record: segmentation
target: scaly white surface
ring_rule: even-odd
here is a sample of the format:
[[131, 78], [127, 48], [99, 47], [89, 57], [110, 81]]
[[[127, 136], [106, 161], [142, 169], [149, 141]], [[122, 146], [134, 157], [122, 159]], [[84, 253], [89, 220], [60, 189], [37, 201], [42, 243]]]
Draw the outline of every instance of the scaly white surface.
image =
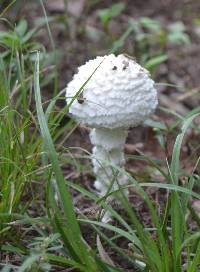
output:
[[149, 76], [148, 72], [133, 60], [123, 55], [116, 56], [112, 54], [110, 55], [96, 58], [87, 62], [78, 68], [78, 73], [74, 75], [73, 80], [68, 85], [66, 89], [66, 98], [68, 104], [91, 75], [93, 75], [84, 87], [82, 95], [84, 100], [84, 103], [79, 103], [77, 99], [72, 103], [69, 112], [80, 122], [86, 124], [92, 127], [116, 128], [125, 127], [136, 126], [145, 120], [155, 109], [157, 105], [157, 93], [154, 87], [154, 81]]
[[122, 148], [123, 150], [126, 139], [128, 133], [126, 129], [116, 128], [118, 129], [110, 129], [110, 133], [109, 134], [109, 129], [103, 128], [95, 128], [97, 129], [92, 129], [92, 131], [90, 133], [90, 137], [91, 143], [95, 146], [103, 145], [105, 149], [109, 151], [109, 150], [117, 148], [117, 149]]
[[[108, 189], [118, 189], [118, 184], [123, 185], [127, 184], [128, 180], [127, 176], [123, 172], [123, 167], [125, 162], [124, 153], [124, 145], [127, 135], [127, 131], [123, 129], [99, 129], [93, 128], [90, 134], [90, 140], [94, 146], [92, 152], [93, 152], [92, 159], [93, 166], [93, 170], [97, 178], [94, 185], [101, 195], [105, 195]], [[119, 167], [122, 171], [118, 171], [115, 166]], [[113, 183], [112, 188], [108, 187]], [[123, 191], [127, 194], [127, 189]]]

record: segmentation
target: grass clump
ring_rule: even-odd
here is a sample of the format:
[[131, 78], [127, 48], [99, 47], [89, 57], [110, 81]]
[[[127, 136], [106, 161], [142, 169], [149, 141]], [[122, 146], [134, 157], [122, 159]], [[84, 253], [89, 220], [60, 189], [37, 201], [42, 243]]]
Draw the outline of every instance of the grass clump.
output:
[[[0, 213], [0, 266], [3, 271], [61, 271], [65, 269], [86, 272], [91, 271], [110, 272], [129, 271], [162, 272], [195, 272], [200, 270], [200, 220], [192, 202], [200, 200], [199, 187], [199, 158], [197, 153], [192, 154], [193, 164], [191, 168], [183, 167], [181, 153], [188, 130], [193, 130], [197, 136], [200, 132], [196, 121], [200, 113], [199, 106], [184, 116], [178, 115], [173, 116], [173, 123], [169, 128], [163, 123], [150, 122], [156, 133], [157, 143], [164, 151], [167, 144], [166, 140], [170, 133], [175, 138], [172, 149], [164, 163], [158, 158], [154, 159], [144, 154], [130, 155], [128, 163], [142, 162], [145, 166], [145, 176], [129, 171], [123, 173], [129, 178], [129, 185], [100, 198], [97, 194], [81, 183], [85, 175], [91, 180], [92, 176], [88, 152], [80, 148], [73, 148], [65, 143], [69, 136], [73, 137], [73, 133], [77, 126], [72, 119], [64, 119], [69, 105], [56, 112], [57, 101], [63, 98], [64, 91], [58, 93], [57, 84], [57, 70], [50, 74], [47, 81], [43, 74], [50, 67], [46, 66], [49, 55], [43, 49], [40, 54], [34, 50], [43, 48], [40, 44], [32, 43], [32, 39], [37, 30], [28, 31], [27, 23], [22, 19], [12, 30], [0, 34], [0, 40], [4, 50], [0, 55]], [[42, 103], [41, 92], [41, 87], [45, 89], [50, 80], [54, 80], [54, 96], [49, 103]], [[102, 212], [108, 209], [114, 220], [106, 224], [101, 222]], [[118, 202], [113, 203], [106, 200], [111, 194], [119, 196]], [[124, 196], [123, 190], [128, 187], [132, 195], [129, 200]], [[153, 188], [162, 197], [158, 200], [148, 190]], [[138, 208], [137, 202], [145, 206], [145, 213]], [[123, 170], [112, 165], [114, 172]], [[65, 167], [69, 168], [70, 175], [66, 174]], [[90, 211], [81, 206], [88, 205]], [[147, 224], [145, 220], [145, 215], [149, 219]], [[84, 85], [77, 92], [77, 96], [81, 91]], [[161, 109], [165, 113], [169, 109]], [[46, 16], [44, 22], [49, 22]]]

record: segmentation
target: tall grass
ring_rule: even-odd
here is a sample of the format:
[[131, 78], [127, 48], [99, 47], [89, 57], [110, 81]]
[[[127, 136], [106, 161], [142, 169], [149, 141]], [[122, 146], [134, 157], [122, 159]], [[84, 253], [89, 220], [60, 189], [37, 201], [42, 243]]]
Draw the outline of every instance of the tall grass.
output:
[[[0, 232], [2, 235], [5, 231], [10, 229], [10, 226], [6, 224], [12, 219], [12, 214], [20, 211], [21, 215], [25, 212], [29, 201], [31, 202], [33, 197], [31, 185], [32, 176], [31, 172], [35, 170], [38, 165], [38, 151], [41, 143], [40, 139], [34, 133], [30, 138], [30, 133], [29, 129], [31, 124], [33, 124], [32, 116], [28, 111], [28, 104], [26, 104], [27, 89], [27, 85], [24, 84], [25, 74], [20, 68], [20, 63], [17, 67], [17, 73], [20, 74], [19, 79], [19, 84], [23, 85], [23, 87], [19, 89], [18, 98], [15, 105], [12, 96], [15, 89], [13, 89], [11, 93], [10, 87], [12, 86], [10, 75], [12, 72], [12, 67], [9, 66], [9, 72], [2, 58], [0, 68], [1, 72], [0, 77], [0, 132], [0, 185], [1, 189], [0, 200]], [[22, 197], [29, 191], [29, 197], [27, 202], [22, 202]], [[16, 54], [13, 54], [13, 58], [19, 55], [16, 51]], [[20, 103], [21, 105], [20, 110], [16, 104]]]
[[[163, 213], [164, 217], [159, 217], [155, 206], [143, 187], [148, 185], [139, 182], [127, 174], [132, 185], [141, 197], [146, 202], [154, 228], [150, 229], [145, 228], [137, 215], [135, 210], [124, 195], [120, 198], [121, 204], [128, 217], [126, 221], [107, 203], [105, 198], [100, 200], [97, 196], [88, 192], [79, 186], [69, 183], [63, 179], [56, 152], [51, 139], [44, 114], [41, 107], [38, 77], [39, 71], [38, 64], [39, 58], [36, 63], [35, 80], [35, 94], [38, 117], [45, 148], [52, 164], [52, 171], [54, 172], [58, 190], [60, 195], [60, 204], [62, 205], [64, 215], [62, 215], [55, 201], [53, 191], [49, 182], [48, 187], [49, 198], [48, 202], [50, 219], [54, 223], [57, 232], [59, 232], [64, 243], [69, 252], [69, 256], [80, 265], [86, 264], [81, 271], [103, 271], [107, 271], [106, 264], [99, 267], [98, 263], [92, 250], [83, 242], [78, 221], [85, 224], [89, 224], [100, 237], [119, 254], [125, 258], [132, 266], [144, 271], [182, 271], [184, 266], [189, 271], [195, 271], [199, 264], [199, 242], [196, 241], [200, 234], [198, 231], [194, 233], [190, 231], [186, 215], [190, 196], [193, 195], [200, 200], [200, 195], [196, 194], [192, 191], [195, 181], [194, 171], [190, 174], [188, 182], [185, 187], [180, 186], [178, 182], [179, 178], [182, 174], [180, 167], [180, 155], [183, 138], [188, 128], [192, 125], [193, 119], [200, 114], [195, 112], [185, 117], [182, 123], [181, 133], [177, 135], [172, 154], [171, 163], [164, 174], [166, 180], [166, 184], [151, 183], [150, 186], [160, 187], [169, 190], [168, 201]], [[99, 221], [88, 220], [85, 216], [77, 220], [71, 198], [67, 189], [70, 185], [75, 188], [80, 192], [99, 203], [104, 209], [108, 209], [120, 226], [105, 224]], [[128, 252], [117, 245], [117, 240], [121, 236], [131, 243], [131, 248]], [[108, 229], [114, 232], [113, 234], [118, 234], [116, 240], [110, 240], [103, 231], [103, 229]], [[155, 166], [163, 176], [163, 172], [156, 164]], [[88, 253], [82, 255], [81, 250]], [[72, 227], [75, 232], [71, 233]], [[91, 262], [87, 261], [88, 256]], [[120, 168], [116, 170], [122, 171]]]
[[[76, 182], [65, 178], [62, 166], [67, 163], [76, 169], [75, 165], [80, 165], [83, 159], [90, 163], [88, 151], [76, 158], [66, 156], [66, 152], [72, 152], [71, 146], [63, 147], [59, 140], [62, 135], [65, 141], [69, 135], [73, 136], [73, 131], [76, 126], [75, 121], [69, 120], [60, 128], [60, 123], [70, 105], [59, 112], [55, 112], [56, 102], [63, 96], [64, 90], [53, 97], [47, 106], [42, 103], [41, 94], [44, 67], [39, 68], [41, 64], [39, 52], [30, 54], [27, 48], [34, 50], [38, 47], [26, 47], [30, 40], [21, 43], [20, 35], [25, 36], [26, 23], [22, 22], [21, 26], [6, 35], [0, 37], [6, 46], [6, 54], [0, 55], [0, 186], [0, 234], [1, 238], [0, 247], [0, 267], [6, 271], [58, 271], [68, 269], [85, 272], [149, 271], [154, 272], [193, 272], [200, 271], [200, 220], [190, 201], [195, 199], [200, 200], [200, 195], [196, 189], [199, 185], [199, 159], [197, 153], [192, 171], [182, 169], [180, 156], [183, 140], [188, 129], [191, 128], [199, 134], [199, 129], [195, 124], [195, 120], [200, 114], [200, 109], [196, 108], [185, 116], [175, 116], [173, 131], [177, 134], [171, 156], [165, 165], [145, 155], [130, 156], [128, 160], [139, 160], [144, 162], [160, 175], [161, 182], [149, 179], [145, 182], [139, 178], [135, 178], [129, 173], [113, 165], [113, 172], [120, 171], [129, 178], [129, 185], [112, 192], [101, 198], [97, 195]], [[127, 187], [135, 192], [137, 199], [141, 198], [147, 209], [150, 222], [150, 226], [145, 226], [143, 218], [139, 216], [137, 207], [122, 193]], [[90, 201], [92, 208], [97, 206], [96, 217], [92, 217], [74, 203], [72, 192], [76, 192], [86, 201]], [[147, 189], [152, 187], [166, 192], [166, 200], [161, 203], [155, 202], [149, 194]], [[103, 210], [108, 210], [114, 220], [108, 223], [100, 222]], [[118, 196], [118, 204], [114, 205], [106, 199], [111, 195]], [[57, 73], [53, 76], [55, 95], [57, 92]], [[74, 100], [79, 94], [90, 78], [78, 89]], [[12, 253], [16, 257], [17, 261], [5, 257]], [[161, 125], [161, 135], [167, 132], [166, 127]], [[181, 184], [181, 176], [186, 177], [187, 181]], [[84, 164], [81, 169], [86, 172]], [[33, 66], [31, 59], [36, 60]], [[118, 211], [119, 205], [123, 213]], [[32, 107], [34, 102], [36, 112]], [[51, 36], [49, 25], [48, 30]]]
[[[199, 114], [199, 110], [194, 111], [183, 118], [181, 131], [177, 136], [174, 146], [170, 163], [164, 170], [154, 161], [142, 155], [138, 159], [146, 161], [164, 177], [166, 183], [151, 182], [143, 183], [135, 179], [130, 174], [125, 173], [129, 178], [130, 184], [147, 205], [152, 223], [152, 227], [148, 228], [144, 226], [134, 207], [122, 193], [119, 200], [125, 212], [126, 216], [121, 215], [106, 201], [106, 197], [100, 199], [95, 194], [88, 191], [81, 186], [65, 180], [60, 166], [62, 163], [55, 148], [49, 128], [55, 134], [52, 129], [57, 118], [49, 119], [54, 108], [57, 96], [52, 101], [47, 109], [46, 116], [43, 110], [41, 100], [39, 78], [40, 73], [39, 66], [39, 54], [37, 54], [34, 75], [34, 89], [38, 123], [42, 139], [38, 136], [31, 139], [31, 144], [20, 138], [25, 127], [30, 118], [26, 117], [21, 121], [23, 115], [12, 108], [6, 88], [2, 88], [1, 107], [2, 128], [1, 133], [2, 142], [1, 171], [2, 182], [1, 207], [1, 232], [6, 234], [7, 238], [10, 236], [8, 230], [14, 225], [22, 225], [26, 224], [39, 225], [35, 228], [41, 237], [38, 243], [32, 243], [33, 249], [38, 246], [37, 252], [27, 249], [21, 250], [4, 245], [2, 249], [6, 251], [13, 250], [16, 254], [29, 255], [18, 270], [23, 271], [31, 267], [40, 268], [54, 264], [76, 268], [80, 271], [120, 271], [120, 265], [114, 265], [116, 259], [109, 262], [105, 252], [110, 248], [117, 255], [126, 260], [127, 264], [138, 271], [198, 271], [200, 260], [200, 232], [197, 228], [191, 231], [189, 217], [185, 215], [192, 209], [189, 199], [192, 197], [200, 200], [200, 195], [192, 190], [200, 176], [195, 173], [199, 160], [194, 167], [192, 173], [188, 173], [188, 182], [184, 185], [179, 185], [179, 178], [183, 174], [180, 165], [180, 155], [183, 138], [188, 128], [194, 126], [193, 121]], [[46, 215], [35, 219], [26, 214], [27, 208], [26, 200], [23, 207], [22, 196], [25, 188], [29, 188], [37, 172], [39, 158], [44, 165], [41, 167], [46, 188]], [[77, 217], [70, 193], [69, 188], [72, 188], [98, 204], [103, 209], [107, 209], [113, 215], [114, 223], [105, 224], [98, 220], [92, 220], [83, 214]], [[146, 187], [164, 188], [168, 197], [166, 205], [162, 207], [162, 216], [158, 214], [155, 204], [144, 189]], [[86, 243], [81, 233], [81, 228], [87, 226], [93, 229], [93, 235], [100, 238], [103, 243], [101, 248], [98, 243], [91, 248], [90, 244]], [[123, 238], [130, 245], [126, 248], [121, 248], [118, 241]], [[56, 199], [54, 179], [56, 181], [59, 199]], [[39, 227], [44, 226], [50, 231], [42, 232]], [[200, 220], [192, 214], [198, 226]], [[51, 234], [52, 238], [47, 242], [47, 234]], [[10, 225], [6, 223], [16, 220]], [[110, 232], [114, 236], [110, 240]], [[121, 169], [114, 169], [121, 172]]]

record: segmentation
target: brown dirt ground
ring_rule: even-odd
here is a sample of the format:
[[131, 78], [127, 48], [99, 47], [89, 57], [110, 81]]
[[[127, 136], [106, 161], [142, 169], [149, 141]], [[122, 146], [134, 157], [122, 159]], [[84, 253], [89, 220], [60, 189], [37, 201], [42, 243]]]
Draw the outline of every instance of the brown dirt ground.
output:
[[[125, 30], [128, 17], [138, 18], [141, 16], [148, 16], [159, 20], [164, 26], [170, 22], [180, 20], [185, 23], [187, 32], [190, 36], [192, 41], [190, 45], [171, 47], [166, 48], [169, 58], [167, 62], [161, 65], [156, 74], [156, 82], [166, 82], [182, 86], [181, 91], [171, 87], [159, 87], [160, 105], [185, 114], [196, 106], [200, 104], [200, 48], [199, 50], [200, 37], [193, 25], [193, 19], [199, 17], [200, 7], [200, 1], [196, 0], [148, 0], [144, 1], [138, 0], [126, 0], [126, 9], [122, 16], [112, 22], [110, 31], [113, 31], [117, 35]], [[100, 39], [98, 37], [96, 43], [89, 38], [85, 33], [82, 28], [88, 26], [100, 29], [99, 35], [102, 35], [102, 28], [96, 14], [96, 9], [108, 7], [115, 2], [110, 0], [102, 1], [98, 4], [88, 5], [89, 1], [78, 0], [80, 11], [72, 15], [73, 11], [73, 1], [69, 0], [71, 12], [70, 19], [71, 35], [70, 39], [63, 26], [51, 24], [52, 31], [57, 49], [63, 49], [64, 55], [62, 59], [59, 63], [59, 86], [61, 90], [72, 77], [78, 66], [82, 64], [87, 60], [94, 56], [101, 54], [106, 54], [108, 47], [106, 38]], [[167, 150], [163, 150], [158, 144], [155, 138], [155, 134], [151, 128], [144, 127], [140, 127], [135, 129], [131, 129], [127, 141], [127, 145], [125, 149], [127, 155], [139, 154], [144, 153], [152, 158], [159, 160], [161, 164], [165, 164], [165, 158], [169, 156], [174, 140], [174, 135], [168, 135], [167, 144], [168, 142]], [[194, 164], [194, 160], [200, 152], [200, 150], [195, 150], [196, 143], [199, 143], [200, 139], [193, 130], [189, 130], [184, 141], [184, 145], [182, 153], [182, 165], [191, 171]], [[31, 26], [36, 18], [44, 16], [41, 7], [34, 1], [30, 1], [28, 4], [20, 5], [13, 10], [10, 16], [17, 19], [22, 16], [26, 18]], [[161, 177], [146, 170], [147, 164], [129, 159], [128, 158], [126, 167], [134, 176], [144, 180], [153, 179], [161, 180]], [[69, 146], [79, 146], [91, 151], [91, 147], [88, 136], [88, 131], [80, 126], [66, 144]], [[130, 199], [133, 204], [137, 203], [137, 210], [145, 225], [151, 224], [147, 209], [144, 203], [132, 190]], [[75, 181], [84, 183], [85, 187], [93, 191], [92, 184], [92, 177], [86, 173], [74, 174], [69, 166], [64, 171], [66, 176], [71, 175]], [[45, 6], [49, 15], [64, 15], [63, 0], [56, 1], [57, 5], [53, 4], [54, 0], [49, 0], [45, 2]], [[166, 196], [164, 191], [149, 188], [148, 192], [155, 201], [158, 206], [165, 202]], [[84, 211], [91, 207], [92, 203], [73, 192], [75, 204]], [[158, 110], [153, 119], [169, 124], [174, 120], [171, 116]], [[49, 40], [46, 30], [41, 30], [37, 38], [49, 49]], [[45, 92], [48, 97], [53, 95], [51, 86]], [[88, 228], [83, 229], [83, 234], [88, 241]], [[123, 263], [124, 267], [128, 271], [132, 271], [121, 260], [117, 259], [117, 263]], [[109, 252], [110, 256], [115, 260], [114, 252]], [[124, 243], [124, 247], [128, 246]], [[127, 41], [126, 48], [129, 41]]]

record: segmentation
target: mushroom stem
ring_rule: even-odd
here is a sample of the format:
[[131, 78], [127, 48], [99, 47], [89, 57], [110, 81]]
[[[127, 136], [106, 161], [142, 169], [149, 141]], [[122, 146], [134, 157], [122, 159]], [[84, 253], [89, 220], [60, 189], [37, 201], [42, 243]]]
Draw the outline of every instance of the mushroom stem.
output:
[[128, 132], [123, 128], [110, 129], [106, 128], [93, 128], [90, 134], [90, 138], [91, 142], [94, 146], [92, 150], [93, 154], [92, 156], [93, 170], [97, 178], [95, 182], [95, 188], [99, 191], [100, 195], [105, 195], [109, 189], [117, 189], [119, 185], [124, 185], [128, 183], [128, 179], [121, 171], [117, 172], [112, 165], [118, 166], [119, 167], [123, 167], [125, 163], [124, 152], [124, 146]]

